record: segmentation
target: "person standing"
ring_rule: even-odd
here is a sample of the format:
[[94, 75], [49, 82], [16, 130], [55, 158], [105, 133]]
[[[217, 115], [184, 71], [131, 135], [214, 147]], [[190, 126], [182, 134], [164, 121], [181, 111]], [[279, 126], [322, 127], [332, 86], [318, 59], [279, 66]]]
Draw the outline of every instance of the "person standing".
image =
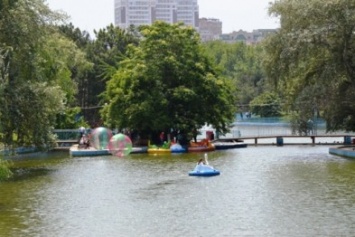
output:
[[165, 144], [164, 143], [165, 133], [163, 132], [161, 132], [159, 137], [160, 139], [161, 145]]
[[83, 136], [85, 133], [85, 127], [80, 127], [79, 130], [79, 137], [78, 142], [80, 146], [81, 139], [82, 141]]
[[193, 134], [193, 138], [195, 143], [197, 142], [197, 135], [198, 133], [196, 128], [194, 128], [192, 134]]

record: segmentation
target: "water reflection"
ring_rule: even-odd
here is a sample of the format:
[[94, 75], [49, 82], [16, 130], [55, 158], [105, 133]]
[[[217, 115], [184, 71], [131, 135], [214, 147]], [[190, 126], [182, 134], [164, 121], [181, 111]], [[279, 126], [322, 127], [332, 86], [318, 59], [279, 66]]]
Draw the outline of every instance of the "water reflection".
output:
[[351, 236], [355, 233], [353, 208], [355, 199], [353, 190], [355, 178], [355, 162], [330, 155], [327, 147], [293, 146], [276, 147], [260, 146], [233, 150], [209, 153], [209, 162], [221, 171], [221, 176], [206, 178], [188, 176], [188, 173], [203, 154], [188, 154], [157, 156], [142, 154], [132, 155], [123, 159], [112, 157], [80, 158], [70, 158], [66, 155], [57, 154], [49, 159], [41, 157], [14, 161], [17, 176], [12, 180], [0, 184], [0, 236], [152, 236], [179, 236], [183, 235], [202, 236]]

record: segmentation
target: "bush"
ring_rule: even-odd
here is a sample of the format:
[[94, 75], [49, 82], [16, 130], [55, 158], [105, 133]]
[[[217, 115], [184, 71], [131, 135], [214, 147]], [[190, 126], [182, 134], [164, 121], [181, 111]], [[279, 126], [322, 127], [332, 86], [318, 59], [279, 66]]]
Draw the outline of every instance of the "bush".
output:
[[8, 161], [4, 161], [1, 157], [0, 160], [0, 181], [10, 178], [12, 175], [12, 173], [10, 169], [9, 168], [10, 165]]

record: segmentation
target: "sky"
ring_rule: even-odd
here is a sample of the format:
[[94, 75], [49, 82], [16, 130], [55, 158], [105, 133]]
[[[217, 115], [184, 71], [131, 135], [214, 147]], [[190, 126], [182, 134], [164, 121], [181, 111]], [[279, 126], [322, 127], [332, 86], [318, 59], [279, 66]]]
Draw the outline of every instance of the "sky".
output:
[[[269, 17], [267, 11], [268, 5], [271, 0], [198, 0], [200, 18], [214, 18], [219, 19], [222, 23], [222, 29], [223, 33], [230, 33], [234, 31], [244, 30], [249, 32], [255, 29], [274, 29], [279, 27], [279, 22], [277, 18]], [[114, 0], [46, 0], [46, 2], [52, 10], [59, 10], [65, 12], [70, 18], [69, 22], [73, 22], [74, 26], [86, 31], [93, 35], [93, 30], [101, 29], [114, 22]]]

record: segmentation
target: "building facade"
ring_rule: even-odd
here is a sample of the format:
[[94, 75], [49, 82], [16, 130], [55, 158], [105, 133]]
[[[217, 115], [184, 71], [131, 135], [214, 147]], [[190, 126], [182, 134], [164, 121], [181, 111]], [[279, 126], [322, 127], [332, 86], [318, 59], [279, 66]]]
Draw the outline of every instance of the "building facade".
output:
[[203, 42], [215, 40], [218, 40], [222, 34], [222, 23], [220, 20], [213, 18], [200, 18], [199, 21], [199, 32], [201, 39]]
[[137, 26], [142, 25], [152, 25], [155, 21], [160, 20], [171, 24], [175, 23], [182, 22], [186, 25], [194, 27], [196, 29], [198, 29], [199, 19], [199, 9], [198, 5], [197, 0], [115, 0], [115, 25], [123, 29], [127, 29], [131, 25]]

